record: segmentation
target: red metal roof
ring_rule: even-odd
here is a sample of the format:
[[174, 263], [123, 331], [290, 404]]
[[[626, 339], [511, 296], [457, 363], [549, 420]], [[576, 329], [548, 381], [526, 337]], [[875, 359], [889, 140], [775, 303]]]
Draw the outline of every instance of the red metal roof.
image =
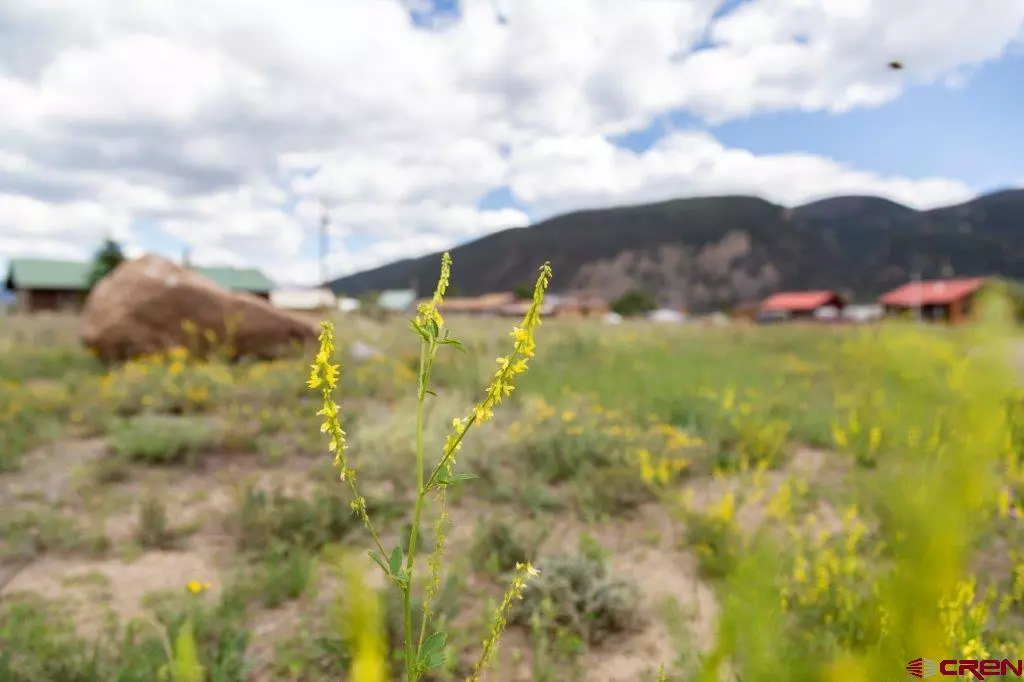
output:
[[782, 292], [774, 294], [761, 303], [761, 311], [810, 311], [828, 305], [838, 296], [836, 292], [820, 290], [818, 291], [794, 292]]
[[971, 278], [969, 279], [954, 279], [914, 282], [906, 284], [881, 296], [878, 301], [884, 305], [900, 307], [915, 307], [923, 305], [945, 305], [961, 299], [977, 291], [985, 282], [984, 278]]

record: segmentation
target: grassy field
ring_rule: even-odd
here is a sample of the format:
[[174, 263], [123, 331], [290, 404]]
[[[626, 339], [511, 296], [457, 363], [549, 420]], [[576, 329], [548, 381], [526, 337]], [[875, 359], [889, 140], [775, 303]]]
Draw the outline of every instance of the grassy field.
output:
[[[468, 432], [456, 468], [476, 477], [448, 486], [446, 532], [431, 498], [418, 534], [418, 551], [430, 554], [443, 530], [445, 566], [433, 611], [448, 632], [446, 661], [428, 679], [466, 679], [518, 563], [538, 568], [510, 613], [488, 680], [620, 681], [670, 680], [899, 680], [909, 659], [1019, 658], [1024, 637], [1024, 430], [1015, 377], [995, 336], [895, 326], [867, 331], [819, 327], [699, 328], [637, 322], [614, 326], [551, 319], [536, 330], [537, 355], [490, 422]], [[195, 360], [184, 351], [106, 371], [77, 345], [75, 318], [0, 318], [0, 681], [155, 681], [190, 627], [208, 680], [346, 680], [358, 640], [351, 628], [359, 590], [342, 568], [358, 566], [368, 589], [383, 589], [383, 631], [397, 680], [403, 672], [403, 604], [365, 552], [374, 547], [334, 467], [321, 426], [321, 394], [306, 386], [311, 358], [235, 366]], [[416, 394], [420, 344], [403, 319], [383, 323], [349, 316], [336, 320], [341, 415], [351, 467], [383, 545], [406, 554], [417, 483]], [[454, 417], [469, 413], [512, 345], [506, 320], [448, 319], [467, 352], [441, 348], [423, 418], [423, 443], [429, 464], [438, 460]], [[380, 350], [376, 357], [356, 359], [350, 350], [356, 341]]]

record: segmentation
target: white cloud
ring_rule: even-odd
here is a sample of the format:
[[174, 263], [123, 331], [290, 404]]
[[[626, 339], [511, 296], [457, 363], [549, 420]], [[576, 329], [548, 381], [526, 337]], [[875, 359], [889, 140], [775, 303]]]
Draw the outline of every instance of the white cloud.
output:
[[108, 125], [122, 123], [176, 126], [188, 125], [224, 105], [233, 106], [246, 101], [254, 101], [261, 90], [269, 85], [261, 75], [238, 63], [216, 47], [179, 43], [168, 37], [138, 34], [125, 36], [95, 48], [71, 47], [57, 56], [44, 72], [41, 82], [39, 107], [48, 115], [71, 124]]
[[[920, 207], [963, 199], [970, 190], [954, 179], [915, 180], [881, 175], [806, 154], [759, 156], [723, 146], [703, 132], [677, 132], [640, 155], [613, 147], [605, 136], [640, 127], [669, 110], [684, 110], [713, 122], [784, 109], [840, 111], [887, 102], [909, 81], [961, 80], [971, 67], [998, 57], [1020, 37], [1024, 0], [750, 0], [717, 19], [718, 0], [518, 0], [503, 5], [508, 22], [496, 22], [492, 0], [466, 0], [462, 18], [430, 32], [415, 28], [399, 0], [298, 0], [292, 4], [259, 0], [182, 0], [171, 5], [153, 0], [7, 0], [0, 13], [0, 255], [86, 253], [108, 232], [140, 251], [151, 238], [133, 225], [155, 225], [166, 234], [159, 243], [191, 243], [195, 260], [256, 264], [287, 280], [315, 281], [318, 269], [314, 255], [302, 245], [315, 237], [324, 201], [331, 209], [333, 273], [348, 272], [429, 251], [528, 221], [520, 210], [478, 210], [479, 197], [506, 184], [538, 214], [590, 206], [699, 194], [746, 192], [790, 204], [833, 193], [877, 193]], [[884, 69], [890, 59], [902, 59], [909, 67], [901, 73]]]
[[319, 158], [319, 168], [312, 176], [295, 178], [291, 186], [297, 194], [325, 199], [337, 204], [353, 201], [363, 201], [383, 204], [408, 203], [430, 199], [445, 202], [473, 203], [486, 191], [504, 182], [506, 166], [499, 149], [492, 143], [480, 138], [463, 138], [440, 144], [433, 144], [426, 135], [424, 140], [414, 146], [398, 145], [394, 149], [385, 144], [372, 149], [359, 149]]
[[24, 235], [29, 241], [44, 240], [72, 240], [82, 232], [88, 232], [102, 237], [108, 235], [118, 240], [128, 237], [129, 218], [126, 214], [108, 210], [95, 201], [78, 201], [58, 204], [45, 202], [25, 195], [0, 194], [0, 235]]
[[522, 148], [511, 157], [510, 188], [542, 214], [549, 215], [581, 206], [613, 205], [627, 201], [658, 201], [672, 198], [716, 194], [752, 194], [791, 206], [829, 196], [866, 193], [881, 196], [921, 209], [970, 198], [973, 192], [963, 183], [939, 178], [919, 180], [886, 177], [852, 169], [823, 157], [799, 153], [759, 156], [742, 149], [727, 149], [704, 132], [678, 132], [668, 135], [642, 154], [616, 147], [601, 136], [548, 138]]

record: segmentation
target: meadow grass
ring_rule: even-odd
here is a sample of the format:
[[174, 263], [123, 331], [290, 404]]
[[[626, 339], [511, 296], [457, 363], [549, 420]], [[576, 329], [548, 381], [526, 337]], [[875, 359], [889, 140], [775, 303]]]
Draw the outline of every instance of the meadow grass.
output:
[[[0, 563], [0, 680], [475, 680], [903, 680], [910, 659], [1019, 659], [1024, 638], [1024, 410], [1015, 367], [1016, 331], [994, 319], [960, 331], [895, 324], [860, 329], [805, 326], [703, 328], [634, 322], [612, 327], [589, 321], [551, 320], [537, 331], [536, 307], [514, 330], [503, 320], [442, 319], [447, 259], [437, 293], [411, 321], [340, 318], [326, 324], [317, 356], [235, 366], [179, 350], [107, 371], [75, 344], [73, 319], [13, 318], [0, 331]], [[356, 340], [381, 351], [370, 359], [350, 356]], [[534, 300], [539, 305], [549, 272], [543, 271]]]

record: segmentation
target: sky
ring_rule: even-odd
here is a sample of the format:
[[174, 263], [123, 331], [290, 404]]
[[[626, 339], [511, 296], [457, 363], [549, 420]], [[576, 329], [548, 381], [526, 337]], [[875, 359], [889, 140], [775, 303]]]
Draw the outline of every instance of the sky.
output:
[[3, 0], [0, 10], [0, 265], [15, 257], [87, 259], [107, 236], [121, 242], [130, 256], [152, 251], [178, 260], [187, 248], [196, 264], [259, 267], [283, 285], [315, 284], [320, 279], [318, 227], [329, 216], [328, 274], [338, 276], [421, 255], [576, 209], [706, 195], [750, 194], [789, 206], [837, 194], [874, 194], [920, 209], [955, 204], [996, 189], [1024, 186], [1024, 136], [1019, 122], [1024, 104], [1024, 0], [519, 0], [176, 0]]

